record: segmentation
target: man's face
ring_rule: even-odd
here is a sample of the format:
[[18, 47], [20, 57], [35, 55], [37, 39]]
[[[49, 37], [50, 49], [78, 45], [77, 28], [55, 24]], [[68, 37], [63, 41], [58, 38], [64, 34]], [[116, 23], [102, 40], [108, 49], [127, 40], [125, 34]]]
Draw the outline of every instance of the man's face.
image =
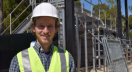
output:
[[36, 20], [36, 25], [34, 25], [32, 26], [33, 30], [33, 33], [34, 31], [37, 38], [37, 41], [40, 43], [45, 45], [46, 44], [51, 44], [54, 36], [57, 31], [57, 29], [55, 27], [55, 19], [54, 19], [51, 17], [41, 17]]

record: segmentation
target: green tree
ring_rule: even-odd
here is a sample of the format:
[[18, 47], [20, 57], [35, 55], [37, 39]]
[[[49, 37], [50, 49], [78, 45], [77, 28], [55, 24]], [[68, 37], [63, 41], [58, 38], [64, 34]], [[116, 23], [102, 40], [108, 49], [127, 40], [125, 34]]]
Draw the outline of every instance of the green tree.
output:
[[104, 12], [106, 11], [106, 17], [107, 19], [109, 15], [108, 14], [109, 6], [108, 6], [105, 4], [96, 4], [98, 5], [94, 5], [93, 10], [93, 11], [95, 14], [99, 14], [99, 7], [101, 12], [100, 11], [100, 16], [103, 21], [105, 18]]
[[[129, 33], [129, 37], [132, 37], [132, 16], [131, 14], [128, 18], [129, 24], [129, 31], [130, 29]], [[124, 34], [126, 34], [126, 22], [124, 20]]]
[[116, 0], [106, 0], [106, 2], [107, 2], [109, 7], [111, 8], [115, 6], [115, 3], [118, 1]]
[[[21, 3], [19, 7], [18, 5], [18, 8], [12, 13], [10, 12], [12, 12], [21, 1], [22, 0], [3, 0], [3, 20], [5, 20], [4, 23], [4, 29], [6, 29], [10, 24], [10, 18], [9, 14], [11, 13], [11, 20], [12, 23], [21, 13], [21, 15], [12, 25], [12, 30], [14, 30], [23, 20], [23, 19], [27, 18], [25, 17], [31, 13], [30, 9], [31, 11], [31, 7], [30, 7], [24, 12], [23, 12], [25, 8], [29, 5], [29, 1], [28, 0], [24, 0], [22, 3], [22, 5]], [[9, 28], [4, 34], [9, 34], [10, 30]]]
[[73, 2], [75, 3], [73, 4], [76, 4], [80, 6], [81, 6], [81, 2], [78, 0]]
[[132, 15], [129, 15], [128, 22], [129, 20], [129, 26], [131, 30], [132, 28]]
[[[103, 4], [98, 4], [93, 7], [93, 12], [98, 15], [99, 13], [99, 6], [101, 9], [100, 8], [101, 11], [100, 16], [103, 21], [105, 18], [105, 11], [106, 13], [106, 19], [112, 22], [110, 22], [110, 26], [111, 24], [114, 28], [115, 24], [117, 28], [118, 27], [117, 20], [117, 5], [112, 5], [111, 4], [111, 8], [109, 5]], [[126, 32], [126, 23], [124, 19], [122, 19], [122, 24], [123, 28], [122, 26], [124, 32]], [[116, 17], [116, 24], [115, 22], [115, 15]], [[126, 17], [124, 15], [121, 16]], [[110, 16], [111, 16], [111, 20], [110, 20]], [[111, 3], [112, 4], [114, 3], [111, 2]], [[112, 0], [111, 0], [112, 1], [114, 1]], [[110, 0], [109, 0], [109, 1], [110, 1]]]
[[132, 31], [129, 32], [129, 37], [132, 37]]
[[[115, 6], [111, 8], [110, 9], [108, 5], [104, 4], [98, 4], [93, 7], [93, 11], [95, 14], [99, 14], [99, 7], [100, 9], [101, 13], [100, 11], [100, 16], [102, 20], [105, 20], [105, 12], [106, 14], [106, 19], [112, 22], [111, 23], [110, 25], [115, 26], [116, 25], [115, 20], [115, 15], [116, 17], [117, 18], [117, 12], [115, 11], [117, 8], [116, 4]], [[110, 18], [111, 16], [111, 20]], [[116, 19], [116, 20], [117, 20], [117, 19]]]
[[132, 6], [129, 6], [129, 9], [132, 13]]
[[109, 9], [110, 13], [111, 13], [116, 15], [117, 17], [117, 5], [114, 4], [118, 1], [116, 0], [106, 0], [106, 1], [108, 4], [110, 11]]

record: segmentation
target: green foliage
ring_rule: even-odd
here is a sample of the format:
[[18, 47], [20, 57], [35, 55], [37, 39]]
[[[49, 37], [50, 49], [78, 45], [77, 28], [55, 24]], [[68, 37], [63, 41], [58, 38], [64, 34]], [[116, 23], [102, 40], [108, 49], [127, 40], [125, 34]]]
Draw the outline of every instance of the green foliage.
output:
[[132, 28], [132, 15], [129, 15], [128, 22], [129, 20], [129, 26], [131, 30]]
[[129, 6], [129, 9], [132, 13], [132, 6]]
[[106, 2], [107, 2], [109, 7], [111, 8], [115, 6], [114, 2], [115, 3], [118, 1], [116, 0], [106, 0]]
[[101, 12], [100, 11], [100, 16], [103, 21], [105, 18], [105, 13], [106, 11], [106, 16], [107, 20], [110, 20], [110, 16], [111, 14], [111, 19], [114, 23], [115, 19], [115, 16], [117, 16], [117, 9], [116, 11], [117, 7], [118, 6], [115, 6], [111, 8], [109, 8], [109, 6], [105, 4], [98, 4], [93, 7], [93, 11], [95, 14], [99, 14], [99, 7]]
[[[129, 30], [132, 30], [132, 16], [131, 14], [128, 18], [129, 26]], [[123, 27], [124, 32], [126, 32], [126, 24], [125, 20], [121, 20], [124, 22], [121, 24], [125, 25]], [[132, 33], [131, 31], [130, 33]], [[124, 15], [124, 17], [125, 17], [125, 16]]]
[[108, 18], [109, 15], [108, 14], [109, 7], [105, 4], [96, 4], [98, 5], [94, 5], [93, 10], [93, 11], [95, 14], [99, 14], [99, 7], [101, 12], [100, 11], [100, 16], [103, 21], [105, 18], [105, 13], [104, 13], [106, 10], [106, 17]]
[[81, 2], [78, 0], [79, 1], [74, 1], [74, 4], [76, 4], [80, 6], [81, 6]]
[[[11, 13], [11, 18], [11, 22], [13, 22], [22, 12], [28, 5], [29, 4], [28, 0], [26, 0], [19, 6], [18, 7], [12, 14], [11, 12], [12, 12], [15, 8], [21, 1], [22, 0], [3, 0], [3, 20], [5, 20], [4, 23], [4, 29], [6, 29], [10, 24], [10, 16], [8, 15]], [[12, 30], [14, 30], [25, 18], [29, 15], [31, 11], [31, 7], [30, 7], [15, 21], [12, 25]], [[9, 29], [4, 33], [5, 34], [9, 34]], [[6, 18], [7, 16], [7, 20]]]
[[[115, 23], [115, 16], [116, 16], [116, 21], [117, 21], [117, 5], [114, 5], [114, 7], [111, 7], [109, 5], [106, 5], [106, 4], [98, 4], [93, 7], [93, 11], [95, 14], [99, 15], [99, 6], [101, 11], [100, 13], [100, 16], [102, 20], [105, 20], [105, 12], [106, 12], [106, 18], [107, 20], [111, 21], [111, 24], [110, 25], [115, 26], [116, 25], [116, 27], [118, 27], [118, 24], [117, 23]], [[122, 27], [124, 32], [126, 31], [126, 23], [125, 23], [125, 20], [122, 19], [122, 26], [124, 26]], [[112, 2], [113, 0], [105, 0], [112, 4]], [[130, 27], [132, 27], [132, 24], [128, 24], [131, 25]], [[110, 20], [110, 15], [111, 15], [111, 20]], [[121, 16], [126, 17], [124, 15]], [[115, 0], [114, 1], [115, 1]], [[131, 22], [132, 23], [132, 22]]]
[[132, 37], [132, 31], [129, 32], [129, 37]]

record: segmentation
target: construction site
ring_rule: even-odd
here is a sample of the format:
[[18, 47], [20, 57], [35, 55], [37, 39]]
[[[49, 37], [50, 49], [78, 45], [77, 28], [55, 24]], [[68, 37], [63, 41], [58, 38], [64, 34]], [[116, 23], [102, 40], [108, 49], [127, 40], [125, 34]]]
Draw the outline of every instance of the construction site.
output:
[[[12, 21], [12, 13], [21, 5], [22, 5], [25, 0], [21, 0], [21, 1], [12, 11], [0, 24], [1, 26], [8, 18], [9, 20], [9, 25], [0, 34], [0, 72], [8, 72], [10, 62], [14, 55], [16, 55], [19, 51], [24, 50], [24, 49], [29, 47], [31, 42], [35, 41], [35, 37], [32, 35], [32, 31], [30, 19], [32, 14], [32, 12], [23, 20], [21, 22], [18, 26], [13, 29], [12, 30], [12, 26], [27, 9], [30, 8], [33, 10], [35, 6], [42, 2], [48, 2], [55, 6], [57, 9], [59, 13], [60, 21], [60, 28], [58, 29], [58, 33], [54, 39], [54, 45], [67, 50], [71, 53], [74, 59], [75, 65], [75, 71], [78, 72], [132, 72], [132, 42], [129, 37], [128, 16], [127, 0], [124, 0], [125, 5], [124, 5], [127, 11], [125, 11], [127, 16], [122, 18], [121, 13], [121, 9], [120, 0], [117, 0], [117, 15], [113, 14], [109, 12], [111, 18], [107, 18], [106, 13], [106, 11], [102, 11], [102, 10], [99, 5], [98, 10], [98, 14], [93, 13], [93, 6], [94, 6], [93, 2], [96, 1], [98, 2], [98, 5], [102, 4], [102, 0], [80, 0], [81, 5], [78, 5], [74, 4], [75, 0], [39, 0], [39, 3], [35, 0], [29, 0], [29, 5], [21, 12], [19, 16], [14, 19], [14, 21]], [[126, 38], [123, 38], [122, 29], [122, 19], [125, 19], [126, 23]], [[84, 2], [88, 4], [89, 8], [92, 10], [88, 10], [84, 8]], [[104, 19], [101, 19], [100, 13], [104, 14]], [[5, 34], [6, 31], [10, 32], [8, 33], [10, 34]]]

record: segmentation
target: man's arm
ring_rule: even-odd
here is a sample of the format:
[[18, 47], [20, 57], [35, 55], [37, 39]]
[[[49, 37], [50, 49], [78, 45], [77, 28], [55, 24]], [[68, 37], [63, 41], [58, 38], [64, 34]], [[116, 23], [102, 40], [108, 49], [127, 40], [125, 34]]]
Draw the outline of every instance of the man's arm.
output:
[[71, 54], [69, 52], [69, 72], [75, 72], [74, 69], [75, 68], [74, 64], [74, 60]]
[[10, 69], [9, 67], [9, 72], [19, 72], [19, 67], [18, 63], [17, 56], [14, 56], [12, 60], [11, 59]]

